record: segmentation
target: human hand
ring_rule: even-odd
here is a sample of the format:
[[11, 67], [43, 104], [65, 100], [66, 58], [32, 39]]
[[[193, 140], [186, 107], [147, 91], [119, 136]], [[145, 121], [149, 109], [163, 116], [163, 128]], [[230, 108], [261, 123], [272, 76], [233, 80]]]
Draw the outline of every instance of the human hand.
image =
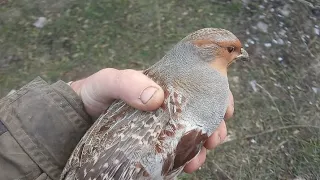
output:
[[[84, 79], [72, 83], [71, 86], [76, 93], [80, 96], [84, 104], [84, 106], [88, 114], [95, 118], [99, 116], [115, 99], [121, 99], [130, 105], [140, 110], [151, 111], [157, 109], [163, 103], [164, 97], [164, 93], [161, 87], [139, 71], [131, 70], [119, 70], [108, 68], [100, 71]], [[207, 149], [213, 149], [222, 142], [223, 142], [227, 134], [227, 130], [225, 122], [223, 120], [222, 122], [215, 132], [211, 135], [205, 144], [200, 153], [187, 164], [184, 169], [185, 172], [190, 173], [196, 170], [205, 162]], [[225, 117], [226, 120], [232, 116], [234, 109], [232, 93], [230, 92], [229, 104]]]
[[163, 103], [164, 97], [164, 93], [161, 87], [150, 79], [145, 75], [138, 71], [127, 69], [129, 70], [119, 70], [110, 68], [106, 68], [86, 78], [72, 83], [71, 86], [76, 93], [80, 96], [84, 104], [85, 109], [87, 113], [93, 117], [97, 117], [107, 108], [108, 108], [115, 99], [121, 99], [130, 105], [138, 109], [147, 111], [151, 111], [157, 109]]

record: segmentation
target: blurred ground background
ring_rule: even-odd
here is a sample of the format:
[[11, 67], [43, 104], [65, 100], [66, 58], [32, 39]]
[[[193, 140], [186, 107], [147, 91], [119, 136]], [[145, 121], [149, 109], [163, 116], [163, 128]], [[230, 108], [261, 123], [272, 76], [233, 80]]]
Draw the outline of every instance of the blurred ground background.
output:
[[[251, 62], [233, 64], [229, 74], [229, 80], [234, 94], [236, 111], [233, 118], [228, 122], [229, 132], [227, 142], [208, 154], [206, 164], [198, 171], [193, 174], [183, 174], [179, 179], [293, 179], [297, 180], [312, 179], [320, 179], [320, 31], [320, 0], [247, 0], [237, 1], [227, 0], [223, 1], [215, 0], [174, 0], [137, 0], [133, 1], [122, 0], [0, 0], [0, 97], [6, 95], [9, 91], [20, 87], [37, 76], [41, 76], [50, 83], [60, 79], [67, 81], [84, 77], [96, 71], [106, 67], [143, 69], [160, 59], [168, 49], [187, 34], [203, 27], [219, 27], [229, 29], [240, 38], [251, 57]], [[40, 18], [46, 22], [33, 24]]]

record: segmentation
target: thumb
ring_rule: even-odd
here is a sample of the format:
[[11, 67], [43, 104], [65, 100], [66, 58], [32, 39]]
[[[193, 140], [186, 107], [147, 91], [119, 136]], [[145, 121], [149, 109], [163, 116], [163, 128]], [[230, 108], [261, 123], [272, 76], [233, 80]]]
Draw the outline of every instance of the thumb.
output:
[[139, 71], [131, 70], [120, 70], [109, 68], [100, 71], [86, 78], [81, 89], [81, 97], [85, 105], [87, 110], [91, 111], [93, 116], [99, 115], [102, 111], [108, 107], [115, 99], [120, 99], [124, 101], [131, 106], [141, 110], [148, 111], [154, 110], [158, 108], [163, 103], [164, 97], [164, 93], [161, 87], [145, 75]]

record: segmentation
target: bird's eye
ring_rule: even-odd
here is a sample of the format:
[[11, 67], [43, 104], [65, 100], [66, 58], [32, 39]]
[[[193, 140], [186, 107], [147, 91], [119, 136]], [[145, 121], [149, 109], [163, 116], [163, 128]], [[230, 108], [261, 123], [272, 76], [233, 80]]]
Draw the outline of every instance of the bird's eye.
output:
[[234, 52], [235, 48], [236, 47], [231, 46], [229, 47], [227, 47], [228, 52], [230, 53]]

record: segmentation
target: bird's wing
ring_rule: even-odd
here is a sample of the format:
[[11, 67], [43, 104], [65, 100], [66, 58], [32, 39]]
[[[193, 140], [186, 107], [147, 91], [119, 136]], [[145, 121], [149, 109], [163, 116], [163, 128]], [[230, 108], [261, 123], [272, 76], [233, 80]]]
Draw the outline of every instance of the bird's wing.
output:
[[[146, 149], [150, 148], [155, 143], [160, 132], [170, 119], [169, 114], [164, 111], [162, 107], [154, 112], [139, 111], [131, 107], [122, 101], [118, 100], [110, 106], [106, 113], [99, 118], [86, 133], [78, 144], [71, 156], [62, 175], [62, 179], [79, 179], [83, 180], [90, 179], [122, 179], [124, 180], [133, 178], [134, 179], [149, 176], [145, 170], [139, 162], [140, 157]], [[74, 177], [68, 177], [69, 175]]]

